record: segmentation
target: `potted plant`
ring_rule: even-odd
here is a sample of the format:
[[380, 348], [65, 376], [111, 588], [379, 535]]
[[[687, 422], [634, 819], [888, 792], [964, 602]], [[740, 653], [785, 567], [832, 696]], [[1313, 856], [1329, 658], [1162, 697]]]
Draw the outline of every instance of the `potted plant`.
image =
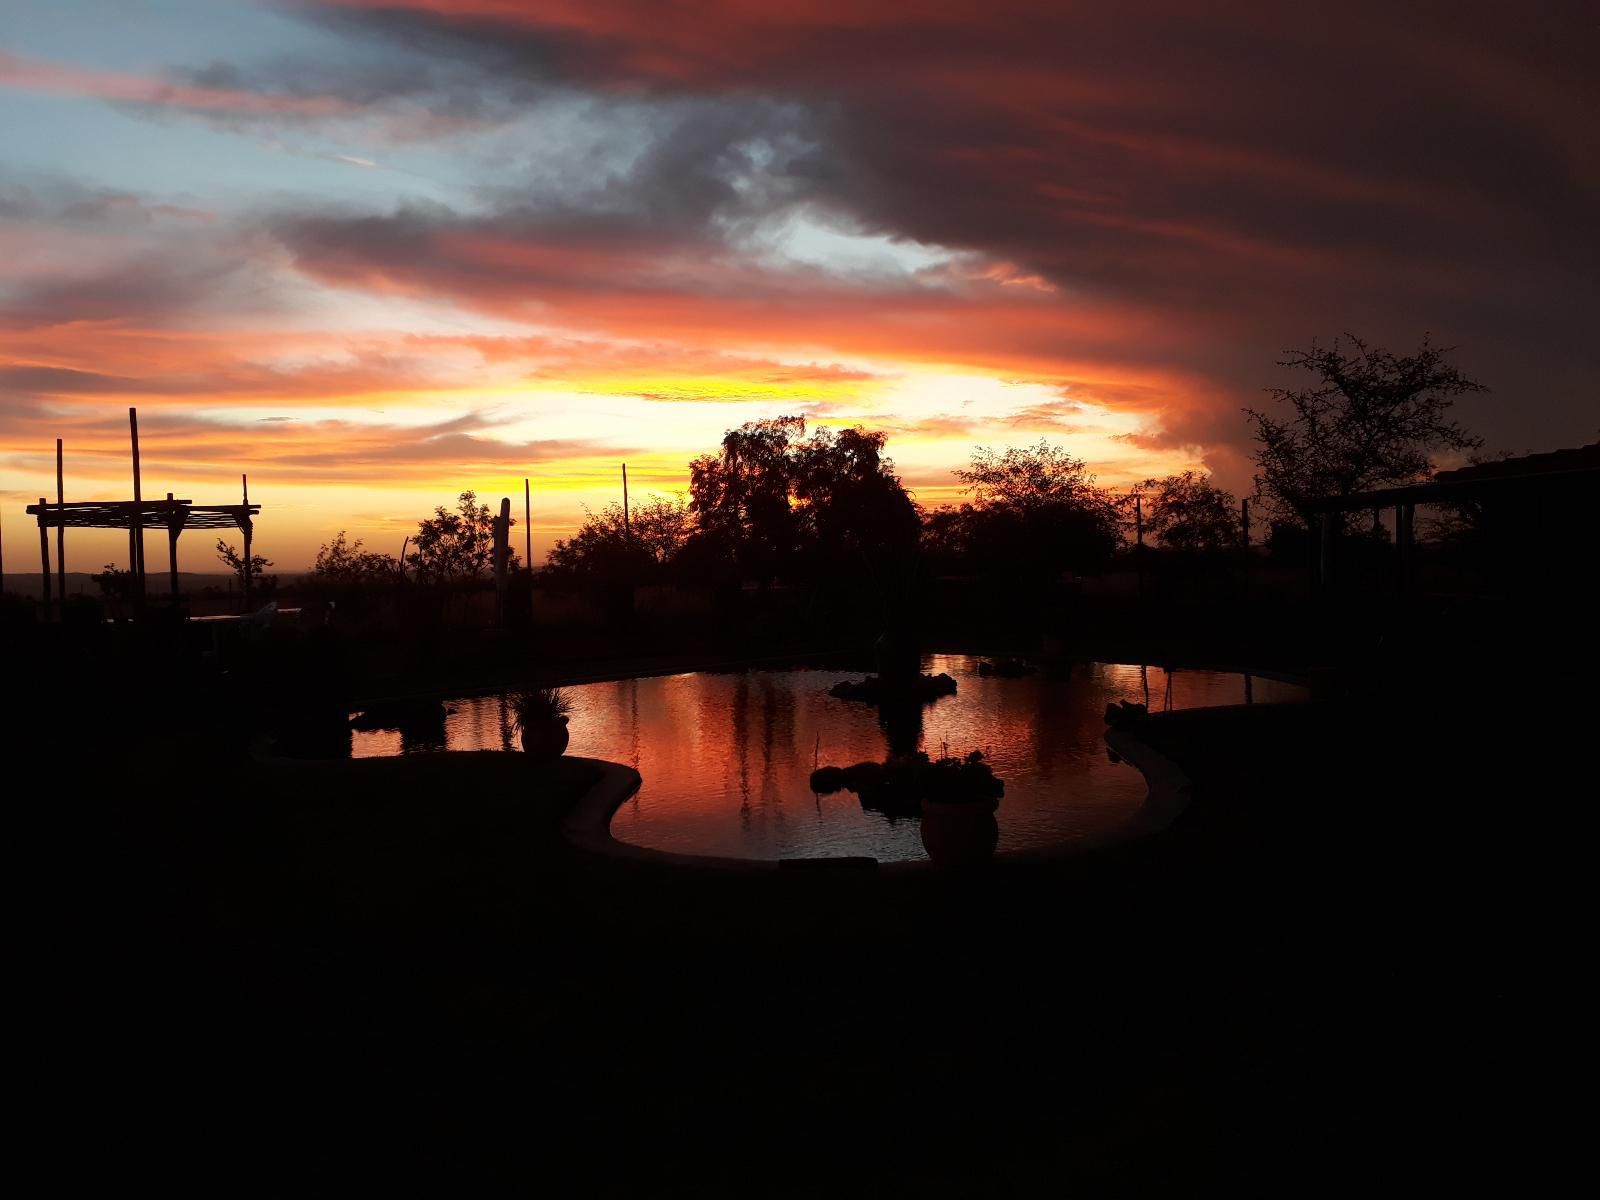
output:
[[932, 861], [943, 866], [962, 866], [983, 863], [991, 858], [998, 843], [998, 826], [995, 816], [1004, 785], [984, 762], [981, 752], [974, 751], [964, 759], [948, 757], [930, 764], [923, 773], [921, 805], [921, 840]]
[[537, 687], [513, 693], [511, 703], [524, 751], [541, 759], [553, 760], [564, 754], [569, 742], [568, 722], [572, 706], [571, 699], [560, 688]]

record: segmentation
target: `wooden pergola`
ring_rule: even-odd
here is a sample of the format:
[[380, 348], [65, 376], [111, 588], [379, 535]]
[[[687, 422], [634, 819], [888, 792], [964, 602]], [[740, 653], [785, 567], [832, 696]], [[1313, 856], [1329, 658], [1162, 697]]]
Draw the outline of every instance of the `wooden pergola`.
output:
[[254, 517], [260, 513], [260, 505], [248, 502], [248, 478], [242, 475], [243, 500], [240, 504], [204, 505], [166, 493], [165, 500], [142, 499], [137, 418], [136, 409], [129, 409], [132, 446], [134, 499], [119, 501], [89, 501], [68, 503], [64, 500], [62, 442], [57, 440], [57, 499], [53, 503], [41, 495], [37, 504], [27, 506], [26, 513], [36, 518], [39, 530], [44, 602], [48, 609], [51, 599], [51, 565], [49, 529], [57, 530], [57, 575], [61, 601], [66, 597], [64, 543], [66, 529], [127, 529], [129, 541], [129, 568], [135, 580], [136, 596], [142, 600], [145, 592], [144, 530], [165, 530], [169, 549], [169, 588], [174, 601], [178, 594], [178, 538], [186, 530], [238, 530], [243, 534], [245, 568], [243, 582], [245, 608], [249, 605], [251, 586], [250, 564]]
[[1429, 481], [1349, 495], [1324, 497], [1309, 504], [1306, 509], [1317, 518], [1319, 541], [1315, 560], [1317, 584], [1328, 586], [1334, 578], [1338, 521], [1346, 513], [1394, 508], [1400, 588], [1411, 591], [1415, 581], [1415, 507], [1420, 504], [1475, 503], [1491, 507], [1531, 495], [1561, 498], [1568, 502], [1583, 496], [1591, 506], [1600, 494], [1600, 441], [1588, 445], [1494, 461], [1440, 472]]

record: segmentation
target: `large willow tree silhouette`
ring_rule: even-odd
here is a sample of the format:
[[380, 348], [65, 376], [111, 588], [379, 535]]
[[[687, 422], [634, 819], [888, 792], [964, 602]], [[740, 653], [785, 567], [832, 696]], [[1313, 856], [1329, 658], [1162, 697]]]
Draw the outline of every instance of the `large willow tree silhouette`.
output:
[[1290, 352], [1278, 365], [1309, 373], [1315, 381], [1308, 387], [1267, 389], [1281, 407], [1274, 413], [1245, 409], [1255, 428], [1256, 489], [1279, 519], [1310, 520], [1310, 503], [1322, 497], [1345, 497], [1371, 490], [1421, 481], [1432, 475], [1434, 455], [1443, 452], [1471, 452], [1483, 444], [1449, 415], [1458, 396], [1488, 390], [1445, 361], [1454, 348], [1434, 347], [1426, 336], [1416, 354], [1399, 356], [1348, 334], [1329, 345]]

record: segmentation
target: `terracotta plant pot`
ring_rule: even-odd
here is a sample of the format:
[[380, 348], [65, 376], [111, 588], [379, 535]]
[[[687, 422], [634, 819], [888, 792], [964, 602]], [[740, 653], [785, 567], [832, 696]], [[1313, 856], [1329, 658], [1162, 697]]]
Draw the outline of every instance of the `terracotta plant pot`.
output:
[[921, 836], [924, 847], [934, 863], [943, 866], [962, 866], [982, 864], [992, 858], [998, 842], [998, 827], [994, 812], [997, 805], [988, 801], [966, 802], [943, 802], [924, 799], [922, 803]]
[[553, 760], [564, 755], [569, 742], [568, 718], [563, 716], [521, 728], [520, 736], [524, 752], [544, 760]]

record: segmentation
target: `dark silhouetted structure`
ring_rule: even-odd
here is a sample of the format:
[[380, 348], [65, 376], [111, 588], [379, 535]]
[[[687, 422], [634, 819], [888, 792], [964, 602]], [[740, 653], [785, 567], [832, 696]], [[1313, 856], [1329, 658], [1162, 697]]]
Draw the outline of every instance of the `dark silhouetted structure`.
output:
[[1318, 517], [1317, 581], [1322, 588], [1333, 584], [1337, 569], [1336, 554], [1341, 514], [1394, 508], [1401, 589], [1410, 591], [1415, 585], [1415, 510], [1418, 505], [1440, 505], [1466, 512], [1481, 554], [1496, 576], [1504, 578], [1516, 573], [1544, 574], [1537, 568], [1570, 560], [1575, 552], [1574, 538], [1592, 537], [1600, 501], [1600, 441], [1585, 446], [1511, 458], [1440, 472], [1432, 481], [1313, 501], [1306, 507]]

